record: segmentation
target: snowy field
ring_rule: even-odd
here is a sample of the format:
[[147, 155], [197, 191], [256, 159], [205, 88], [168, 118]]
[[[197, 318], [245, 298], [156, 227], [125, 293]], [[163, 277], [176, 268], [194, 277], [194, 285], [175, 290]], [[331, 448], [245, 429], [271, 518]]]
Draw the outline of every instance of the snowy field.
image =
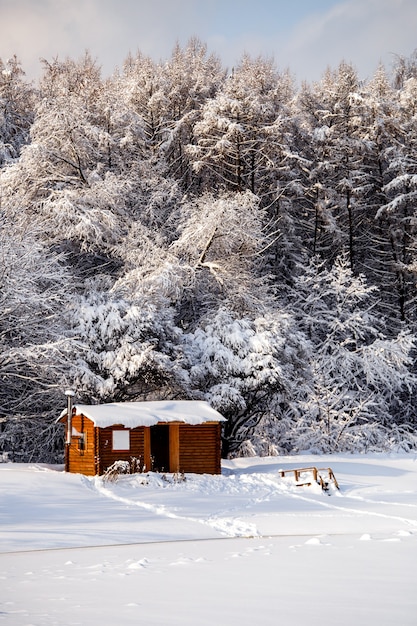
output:
[[[0, 464], [0, 623], [14, 626], [137, 625], [220, 626], [265, 625], [294, 626], [416, 626], [417, 618], [417, 455], [391, 455], [254, 458], [223, 462], [222, 476], [187, 475], [184, 482], [154, 474], [126, 476], [113, 483], [94, 478], [65, 474], [60, 467], [31, 464]], [[297, 486], [291, 476], [281, 478], [277, 470], [311, 466], [332, 467], [341, 489], [324, 492], [317, 485]]]

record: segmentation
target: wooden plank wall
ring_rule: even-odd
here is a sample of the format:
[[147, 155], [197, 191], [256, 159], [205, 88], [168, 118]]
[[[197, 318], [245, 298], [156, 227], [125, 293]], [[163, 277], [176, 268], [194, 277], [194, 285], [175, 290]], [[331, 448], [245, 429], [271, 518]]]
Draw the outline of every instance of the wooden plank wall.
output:
[[221, 425], [218, 423], [208, 423], [210, 424], [192, 425], [185, 425], [181, 424], [179, 430], [179, 468], [181, 472], [219, 474], [221, 473]]
[[85, 445], [84, 450], [80, 449], [80, 437], [74, 435], [71, 439], [71, 444], [66, 446], [66, 470], [75, 473], [81, 473], [85, 475], [95, 475], [95, 431], [93, 423], [88, 419], [81, 415], [74, 415], [72, 418], [72, 428], [78, 432], [84, 434], [84, 439]]
[[120, 425], [116, 425], [106, 428], [102, 428], [98, 429], [97, 454], [98, 463], [97, 464], [97, 470], [99, 474], [103, 474], [115, 461], [122, 460], [130, 461], [132, 457], [140, 460], [142, 468], [145, 463], [145, 452], [144, 445], [145, 441], [144, 432], [144, 427], [135, 428], [130, 430], [130, 450], [113, 451], [112, 446], [112, 430], [129, 430]]

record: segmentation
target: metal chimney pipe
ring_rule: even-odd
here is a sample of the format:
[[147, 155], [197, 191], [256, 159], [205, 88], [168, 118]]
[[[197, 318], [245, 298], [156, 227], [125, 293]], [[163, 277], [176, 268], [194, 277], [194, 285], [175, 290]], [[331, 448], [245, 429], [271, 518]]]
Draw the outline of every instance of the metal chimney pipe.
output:
[[73, 400], [75, 393], [71, 390], [65, 390], [65, 394], [67, 397], [67, 423], [66, 442], [67, 446], [71, 444], [72, 432], [72, 418]]

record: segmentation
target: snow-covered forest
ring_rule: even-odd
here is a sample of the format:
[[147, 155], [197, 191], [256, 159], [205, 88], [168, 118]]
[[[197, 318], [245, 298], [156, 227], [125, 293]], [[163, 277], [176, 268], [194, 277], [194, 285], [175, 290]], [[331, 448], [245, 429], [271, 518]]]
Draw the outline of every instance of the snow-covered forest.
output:
[[282, 453], [364, 451], [415, 448], [417, 301], [417, 54], [398, 59], [390, 71], [382, 67], [367, 82], [360, 81], [354, 67], [344, 62], [324, 72], [321, 82], [297, 86], [289, 71], [281, 71], [272, 60], [245, 56], [231, 72], [195, 38], [184, 47], [176, 46], [169, 61], [156, 62], [137, 52], [111, 78], [103, 78], [98, 64], [87, 53], [80, 59], [44, 61], [42, 76], [36, 85], [27, 80], [17, 57], [0, 63], [0, 453], [4, 460], [58, 462], [62, 455], [63, 432], [53, 421], [65, 405], [63, 391], [70, 386], [82, 403], [151, 399], [205, 399], [228, 419], [223, 435], [223, 456]]

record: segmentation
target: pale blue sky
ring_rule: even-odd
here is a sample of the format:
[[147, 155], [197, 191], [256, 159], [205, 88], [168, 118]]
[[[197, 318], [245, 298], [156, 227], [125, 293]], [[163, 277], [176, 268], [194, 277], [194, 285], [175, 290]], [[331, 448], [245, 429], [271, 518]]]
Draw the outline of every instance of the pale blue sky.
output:
[[409, 56], [417, 47], [417, 0], [0, 0], [0, 58], [5, 60], [16, 53], [29, 77], [36, 77], [40, 72], [39, 58], [79, 58], [87, 48], [102, 66], [104, 75], [110, 74], [116, 66], [120, 67], [129, 52], [141, 51], [157, 60], [168, 58], [177, 40], [184, 45], [193, 35], [205, 42], [210, 52], [217, 52], [226, 67], [234, 66], [243, 54], [272, 56], [280, 69], [289, 68], [298, 80], [319, 80], [327, 66], [336, 67], [341, 60], [353, 62], [363, 80], [372, 76], [380, 61], [390, 70], [396, 55]]

